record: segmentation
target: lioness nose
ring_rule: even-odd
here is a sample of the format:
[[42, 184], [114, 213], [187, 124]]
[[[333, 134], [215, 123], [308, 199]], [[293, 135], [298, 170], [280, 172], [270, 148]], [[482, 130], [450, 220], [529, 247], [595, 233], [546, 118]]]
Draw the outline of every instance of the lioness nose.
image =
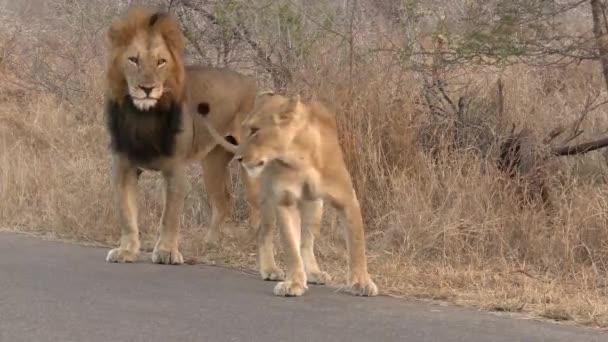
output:
[[141, 89], [145, 92], [146, 96], [149, 96], [152, 91], [155, 88], [151, 87], [148, 87], [140, 86], [140, 90]]

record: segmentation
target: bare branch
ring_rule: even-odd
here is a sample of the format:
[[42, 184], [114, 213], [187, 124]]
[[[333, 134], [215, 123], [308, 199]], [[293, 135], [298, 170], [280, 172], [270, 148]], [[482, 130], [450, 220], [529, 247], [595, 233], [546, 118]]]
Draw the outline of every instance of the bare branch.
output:
[[[246, 42], [255, 53], [266, 71], [271, 75], [274, 85], [277, 90], [283, 88], [291, 78], [291, 73], [288, 69], [273, 62], [270, 56], [261, 45], [253, 38], [253, 34], [243, 25], [240, 23], [232, 23], [232, 29], [237, 37]], [[182, 4], [187, 7], [202, 14], [204, 18], [214, 25], [221, 26], [216, 16], [200, 6], [194, 1], [189, 1], [183, 0]]]
[[499, 78], [497, 82], [498, 98], [498, 104], [499, 108], [498, 110], [500, 117], [500, 118], [504, 118], [504, 105], [505, 101], [504, 94], [504, 85], [502, 79], [503, 78]]
[[547, 136], [543, 141], [544, 144], [547, 144], [551, 142], [556, 138], [565, 132], [566, 128], [565, 126], [561, 125], [560, 125], [551, 130]]
[[559, 147], [551, 149], [551, 154], [555, 156], [567, 156], [574, 155], [583, 154], [603, 148], [608, 146], [608, 137], [600, 139], [594, 141], [583, 143], [572, 146], [567, 146]]
[[[606, 42], [606, 25], [608, 24], [603, 16], [601, 16], [605, 9], [604, 5], [601, 1], [597, 0], [591, 0], [590, 2], [592, 11], [593, 23], [593, 29], [596, 40], [597, 48], [599, 52], [599, 56], [602, 68], [607, 91], [608, 89], [608, 42]], [[602, 26], [602, 19], [604, 24]]]
[[585, 101], [585, 104], [581, 113], [571, 126], [572, 127], [570, 135], [561, 143], [566, 144], [572, 141], [581, 135], [584, 131], [580, 128], [582, 124], [588, 115], [591, 111], [591, 107], [599, 95], [597, 93], [593, 99], [592, 95], [588, 95]]

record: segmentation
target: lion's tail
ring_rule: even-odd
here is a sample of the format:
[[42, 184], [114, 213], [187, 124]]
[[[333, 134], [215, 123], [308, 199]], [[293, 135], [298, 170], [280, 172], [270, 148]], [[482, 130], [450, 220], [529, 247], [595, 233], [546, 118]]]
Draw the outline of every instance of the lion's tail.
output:
[[[197, 106], [198, 113], [202, 116], [203, 120], [202, 120], [207, 128], [210, 134], [217, 144], [221, 146], [231, 153], [236, 154], [238, 149], [238, 146], [230, 141], [226, 138], [222, 137], [219, 133], [209, 122], [206, 117], [209, 112], [209, 105], [205, 103], [202, 103]], [[231, 138], [236, 142], [233, 137], [229, 137]]]

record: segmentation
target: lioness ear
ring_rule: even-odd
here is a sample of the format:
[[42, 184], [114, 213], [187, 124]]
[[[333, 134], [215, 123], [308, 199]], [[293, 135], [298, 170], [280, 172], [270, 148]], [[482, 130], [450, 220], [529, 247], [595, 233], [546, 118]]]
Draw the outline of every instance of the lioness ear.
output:
[[288, 106], [292, 108], [288, 108], [291, 110], [295, 109], [295, 107], [299, 104], [300, 100], [300, 96], [301, 95], [297, 94], [291, 97], [290, 98], [288, 102]]
[[294, 119], [299, 114], [298, 107], [300, 103], [300, 94], [293, 96], [289, 98], [287, 102], [284, 106], [279, 113], [275, 114], [275, 119], [274, 121], [278, 124], [284, 124], [288, 123]]

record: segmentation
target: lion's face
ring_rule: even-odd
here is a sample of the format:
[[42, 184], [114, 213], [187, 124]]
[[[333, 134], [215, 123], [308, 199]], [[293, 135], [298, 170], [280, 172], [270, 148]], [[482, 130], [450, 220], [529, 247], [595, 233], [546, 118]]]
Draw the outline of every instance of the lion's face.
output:
[[131, 98], [134, 105], [139, 109], [145, 111], [155, 106], [165, 93], [171, 93], [174, 99], [178, 100], [183, 96], [184, 74], [183, 64], [181, 59], [184, 48], [183, 37], [177, 20], [170, 15], [159, 13], [153, 13], [141, 8], [133, 8], [124, 19], [119, 19], [114, 22], [109, 32], [111, 47], [111, 57], [109, 75], [110, 84], [115, 98], [119, 99], [127, 95]]
[[164, 40], [160, 35], [155, 35], [151, 36], [144, 33], [140, 33], [134, 38], [132, 42], [125, 50], [119, 62], [126, 79], [128, 92], [135, 106], [142, 110], [147, 110], [154, 107], [166, 89], [166, 82], [168, 79], [174, 63], [172, 56]]
[[293, 140], [302, 123], [302, 108], [298, 97], [291, 98], [275, 95], [260, 99], [254, 110], [242, 123], [243, 140], [239, 146], [236, 158], [243, 166], [251, 177], [258, 177], [269, 163], [274, 160], [279, 160], [287, 155]]

